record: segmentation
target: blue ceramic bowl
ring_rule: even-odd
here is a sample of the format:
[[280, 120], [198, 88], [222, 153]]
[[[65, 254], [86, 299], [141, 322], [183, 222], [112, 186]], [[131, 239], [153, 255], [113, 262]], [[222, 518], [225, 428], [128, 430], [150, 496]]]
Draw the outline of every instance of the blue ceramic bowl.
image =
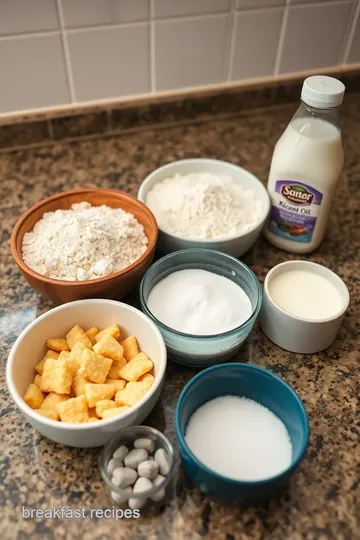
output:
[[[193, 482], [197, 486], [207, 495], [227, 503], [238, 505], [254, 504], [275, 495], [281, 488], [299, 464], [304, 456], [309, 441], [309, 427], [307, 415], [301, 400], [296, 393], [286, 382], [266, 369], [250, 364], [231, 363], [214, 366], [201, 372], [191, 379], [181, 392], [175, 412], [176, 430], [180, 452], [185, 471]], [[230, 479], [220, 475], [203, 465], [190, 450], [186, 443], [184, 438], [188, 422], [193, 413], [202, 405], [208, 401], [224, 395], [232, 395], [249, 398], [268, 408], [283, 421], [290, 435], [293, 451], [292, 462], [289, 468], [279, 475], [260, 481], [242, 481]]]
[[[218, 363], [227, 361], [235, 355], [246, 339], [251, 331], [258, 315], [262, 301], [262, 289], [254, 273], [242, 262], [227, 254], [209, 249], [199, 248], [178, 251], [165, 256], [153, 264], [144, 275], [140, 287], [140, 299], [142, 311], [157, 325], [164, 339], [169, 356], [173, 360], [182, 364], [199, 368], [205, 368]], [[160, 281], [173, 272], [185, 269], [202, 269], [226, 277], [242, 288], [249, 298], [252, 306], [252, 313], [248, 320], [238, 327], [223, 333], [215, 335], [198, 335], [188, 334], [174, 330], [157, 319], [148, 308], [147, 301], [152, 288]]]

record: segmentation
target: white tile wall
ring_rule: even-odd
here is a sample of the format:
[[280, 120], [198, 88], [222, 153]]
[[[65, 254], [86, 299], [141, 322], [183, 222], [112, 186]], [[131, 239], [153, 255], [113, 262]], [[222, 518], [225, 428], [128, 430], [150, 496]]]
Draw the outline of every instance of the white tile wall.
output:
[[22, 33], [27, 33], [50, 30], [58, 29], [59, 25], [58, 16], [56, 6], [56, 0], [0, 0], [0, 35], [8, 35]]
[[227, 37], [229, 29], [229, 15], [221, 15], [214, 17], [188, 19], [173, 21], [155, 22], [155, 82], [157, 90], [168, 90], [216, 83], [223, 80], [226, 57]]
[[37, 108], [76, 104], [96, 100], [138, 95], [231, 82], [311, 69], [360, 63], [360, 0], [0, 0], [0, 73], [4, 74], [0, 80], [0, 114]]
[[348, 63], [360, 63], [360, 0], [359, 1], [357, 9], [357, 13], [353, 25], [353, 35], [351, 40], [349, 44], [349, 50]]
[[65, 68], [61, 43], [60, 35], [44, 35], [46, 36], [27, 37], [5, 40], [0, 43], [0, 73], [2, 73], [0, 84], [0, 102], [1, 112], [6, 112], [65, 104], [69, 102], [69, 95], [65, 72]]
[[[276, 10], [266, 11], [260, 10], [248, 12], [240, 12], [235, 15], [235, 29], [233, 62], [231, 68], [231, 80], [238, 80], [269, 75], [273, 75], [278, 46], [280, 31], [283, 15], [283, 10], [277, 8]], [[264, 36], [266, 36], [266, 46], [264, 46]]]
[[340, 61], [339, 57], [350, 17], [352, 2], [340, 3], [334, 3], [329, 5], [303, 6], [290, 7], [287, 22], [280, 66], [280, 72], [296, 71], [337, 65]]
[[236, 9], [247, 9], [262, 8], [267, 7], [280, 6], [285, 4], [285, 0], [236, 0]]
[[65, 24], [67, 28], [113, 24], [147, 20], [149, 13], [149, 0], [62, 0]]
[[154, 11], [155, 17], [164, 18], [164, 17], [185, 16], [221, 12], [228, 11], [230, 8], [230, 4], [231, 0], [154, 0]]
[[75, 93], [78, 101], [86, 101], [145, 93], [150, 91], [149, 79], [149, 24], [142, 24], [119, 28], [90, 30], [85, 32], [75, 32], [68, 35], [68, 40]]
[[[310, 3], [314, 3], [314, 0], [289, 0], [289, 3], [292, 4], [301, 4]], [[335, 1], [339, 1], [337, 0], [317, 0], [320, 4], [320, 2], [324, 2], [329, 1], [327, 2]]]

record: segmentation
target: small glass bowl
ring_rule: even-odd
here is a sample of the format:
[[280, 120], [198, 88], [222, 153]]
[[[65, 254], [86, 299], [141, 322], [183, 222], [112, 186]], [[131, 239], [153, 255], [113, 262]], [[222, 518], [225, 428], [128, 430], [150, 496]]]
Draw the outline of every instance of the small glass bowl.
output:
[[[141, 509], [141, 513], [151, 509], [162, 506], [173, 497], [173, 493], [175, 473], [175, 453], [172, 445], [166, 437], [158, 430], [149, 426], [137, 425], [139, 426], [132, 426], [122, 429], [118, 434], [111, 438], [103, 448], [100, 457], [100, 471], [103, 479], [107, 485], [109, 492], [109, 496], [113, 505], [126, 508], [128, 507], [128, 501], [133, 495], [128, 496], [126, 492], [113, 484], [110, 477], [107, 473], [107, 466], [114, 453], [121, 445], [130, 446], [137, 438], [148, 438], [154, 441], [155, 445], [155, 451], [162, 447], [169, 455], [171, 464], [169, 473], [160, 485], [141, 493], [141, 497], [137, 495], [135, 498], [148, 499], [145, 507]], [[151, 497], [158, 494], [161, 490], [165, 490], [165, 496], [159, 501], [153, 501]], [[123, 500], [120, 504], [116, 499], [116, 495], [120, 496]]]
[[[204, 248], [179, 250], [162, 258], [152, 265], [146, 272], [140, 284], [140, 300], [142, 310], [158, 327], [165, 341], [170, 358], [184, 365], [200, 368], [208, 367], [214, 364], [227, 361], [234, 356], [248, 336], [258, 315], [262, 301], [262, 289], [254, 273], [243, 263], [230, 255], [217, 251]], [[152, 314], [147, 305], [147, 301], [152, 288], [160, 281], [173, 272], [186, 269], [203, 269], [228, 278], [242, 288], [249, 298], [252, 306], [252, 313], [248, 320], [238, 327], [226, 332], [215, 335], [195, 335], [183, 333], [173, 329], [161, 322]]]

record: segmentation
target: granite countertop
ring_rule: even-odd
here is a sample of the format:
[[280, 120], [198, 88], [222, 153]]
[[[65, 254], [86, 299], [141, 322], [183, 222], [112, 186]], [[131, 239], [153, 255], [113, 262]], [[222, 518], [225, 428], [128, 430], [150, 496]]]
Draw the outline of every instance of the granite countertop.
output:
[[[342, 113], [346, 162], [343, 177], [330, 218], [326, 239], [316, 252], [305, 258], [325, 265], [342, 276], [350, 291], [351, 303], [336, 342], [325, 352], [307, 356], [287, 352], [272, 344], [256, 325], [237, 361], [253, 363], [271, 369], [294, 387], [303, 400], [309, 415], [312, 436], [306, 457], [281, 497], [257, 508], [230, 509], [208, 499], [191, 486], [180, 470], [174, 501], [160, 514], [135, 520], [22, 519], [22, 506], [47, 509], [64, 505], [69, 508], [99, 508], [112, 507], [98, 468], [99, 449], [82, 450], [63, 447], [45, 439], [27, 424], [10, 397], [6, 386], [4, 372], [7, 356], [16, 337], [39, 314], [51, 308], [22, 278], [9, 252], [9, 238], [16, 220], [29, 207], [38, 201], [57, 192], [83, 186], [112, 187], [135, 194], [142, 179], [155, 168], [174, 159], [202, 156], [223, 159], [242, 165], [266, 182], [273, 146], [294, 112], [294, 106], [286, 105], [223, 120], [215, 119], [156, 129], [143, 127], [136, 132], [78, 142], [61, 142], [56, 145], [0, 154], [2, 228], [0, 289], [1, 301], [1, 402], [0, 535], [2, 539], [49, 538], [64, 539], [80, 537], [86, 539], [189, 539], [208, 538], [212, 540], [349, 539], [359, 538], [359, 471], [356, 467], [356, 455], [359, 449], [359, 417], [357, 413], [359, 390], [359, 334], [360, 270], [359, 253], [360, 109], [360, 95], [348, 94]], [[169, 363], [163, 394], [147, 422], [162, 429], [174, 440], [173, 416], [178, 394], [195, 372]], [[245, 259], [261, 281], [272, 266], [295, 256], [281, 252], [262, 239]]]

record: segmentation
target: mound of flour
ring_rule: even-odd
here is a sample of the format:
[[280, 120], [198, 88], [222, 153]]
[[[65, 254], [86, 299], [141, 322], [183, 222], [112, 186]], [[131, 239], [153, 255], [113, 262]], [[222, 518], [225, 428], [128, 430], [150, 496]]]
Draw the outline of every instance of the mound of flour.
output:
[[184, 175], [177, 174], [173, 177], [157, 183], [147, 194], [146, 202], [156, 217], [159, 227], [167, 231], [187, 238], [202, 239], [214, 239], [222, 237], [228, 237], [238, 234], [243, 234], [260, 221], [261, 207], [260, 201], [255, 200], [253, 192], [242, 187], [227, 176], [217, 176], [213, 174], [204, 172]]
[[148, 243], [143, 227], [132, 214], [128, 213], [121, 209], [116, 209], [105, 206], [92, 206], [87, 201], [72, 205], [70, 210], [58, 210], [44, 214], [41, 220], [36, 223], [32, 231], [24, 235], [22, 247], [22, 254], [24, 262], [35, 271], [43, 275], [56, 279], [80, 281], [99, 278], [121, 270], [132, 264], [146, 251]]

